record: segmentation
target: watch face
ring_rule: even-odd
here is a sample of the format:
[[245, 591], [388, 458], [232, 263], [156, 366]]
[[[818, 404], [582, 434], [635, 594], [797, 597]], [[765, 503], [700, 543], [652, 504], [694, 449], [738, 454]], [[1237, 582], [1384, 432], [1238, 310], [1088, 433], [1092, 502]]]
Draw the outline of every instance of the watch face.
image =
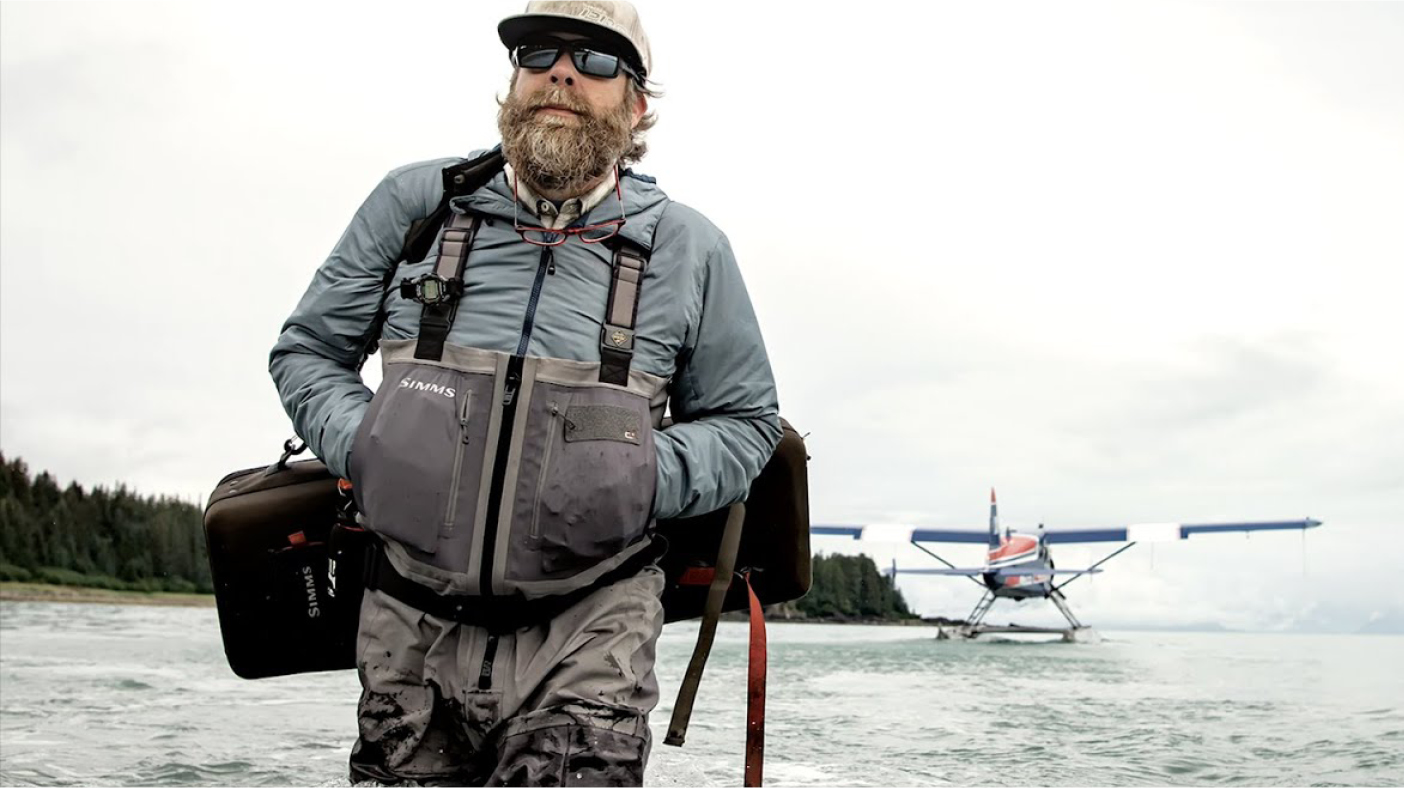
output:
[[424, 302], [435, 303], [439, 301], [443, 294], [442, 284], [436, 279], [424, 279], [421, 283], [421, 296]]

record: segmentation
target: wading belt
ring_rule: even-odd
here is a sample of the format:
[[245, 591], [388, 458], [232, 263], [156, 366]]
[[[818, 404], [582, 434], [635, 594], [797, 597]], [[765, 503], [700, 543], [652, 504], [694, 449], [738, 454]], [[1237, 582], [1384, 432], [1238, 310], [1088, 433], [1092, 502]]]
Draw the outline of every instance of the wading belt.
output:
[[662, 540], [655, 540], [652, 544], [602, 576], [592, 584], [569, 594], [530, 600], [520, 596], [441, 595], [398, 573], [384, 554], [384, 547], [378, 543], [370, 549], [365, 566], [365, 588], [378, 590], [425, 613], [462, 624], [484, 628], [493, 634], [503, 634], [549, 621], [600, 588], [634, 576], [659, 558], [665, 549]]

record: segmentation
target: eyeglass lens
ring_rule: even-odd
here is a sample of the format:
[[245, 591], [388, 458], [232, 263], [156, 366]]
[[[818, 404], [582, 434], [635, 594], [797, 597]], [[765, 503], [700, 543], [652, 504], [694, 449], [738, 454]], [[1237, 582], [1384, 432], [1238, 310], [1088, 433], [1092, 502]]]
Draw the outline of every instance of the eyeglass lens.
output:
[[[588, 48], [569, 48], [573, 64], [577, 70], [586, 75], [605, 78], [612, 78], [618, 74], [622, 62], [617, 56]], [[562, 51], [568, 48], [558, 45], [547, 46], [537, 45], [524, 45], [518, 49], [517, 63], [521, 67], [538, 70], [548, 69], [556, 62]]]
[[524, 240], [535, 245], [550, 246], [556, 246], [565, 242], [569, 235], [578, 235], [583, 242], [590, 243], [597, 243], [608, 239], [618, 234], [623, 221], [613, 221], [581, 228], [572, 228], [567, 231], [552, 231], [541, 228], [536, 228], [520, 226], [516, 228]]

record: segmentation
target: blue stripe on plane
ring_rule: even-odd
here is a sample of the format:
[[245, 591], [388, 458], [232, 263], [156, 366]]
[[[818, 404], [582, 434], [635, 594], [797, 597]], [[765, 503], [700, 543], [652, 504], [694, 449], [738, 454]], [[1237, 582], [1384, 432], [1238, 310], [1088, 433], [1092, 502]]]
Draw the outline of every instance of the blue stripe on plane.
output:
[[927, 568], [911, 569], [904, 569], [898, 568], [897, 573], [899, 576], [904, 575], [925, 575], [948, 576], [980, 576], [991, 571], [984, 568], [966, 568], [944, 569]]
[[972, 543], [987, 544], [990, 538], [988, 530], [919, 529], [918, 529], [912, 531], [911, 542], [923, 542]]
[[1050, 569], [1041, 567], [1031, 568], [1002, 569], [978, 568], [961, 568], [945, 569], [931, 568], [903, 569], [899, 567], [896, 571], [898, 575], [977, 576], [993, 573], [998, 578], [1011, 577], [1046, 576], [1060, 575], [1093, 574], [1101, 573], [1105, 570], [1097, 568], [1081, 569]]
[[863, 526], [829, 525], [811, 525], [810, 532], [813, 535], [821, 535], [848, 536], [854, 539], [860, 539], [863, 531]]
[[1193, 534], [1202, 533], [1241, 532], [1278, 530], [1303, 530], [1320, 526], [1322, 522], [1309, 518], [1303, 520], [1287, 521], [1205, 524], [1186, 524], [1181, 526], [1181, 538], [1186, 539]]
[[[1046, 540], [1051, 543], [1127, 541], [1127, 528], [1115, 528], [1113, 529], [1096, 529], [1045, 531]], [[977, 543], [984, 544], [988, 542], [988, 530], [977, 531], [942, 529], [917, 529], [912, 532], [912, 541], [917, 542]], [[1037, 532], [1025, 531], [1015, 531], [1021, 536], [1037, 536]]]
[[1127, 540], [1128, 530], [1124, 528], [1111, 528], [1109, 529], [1050, 530], [1045, 531], [1046, 543], [1116, 542]]

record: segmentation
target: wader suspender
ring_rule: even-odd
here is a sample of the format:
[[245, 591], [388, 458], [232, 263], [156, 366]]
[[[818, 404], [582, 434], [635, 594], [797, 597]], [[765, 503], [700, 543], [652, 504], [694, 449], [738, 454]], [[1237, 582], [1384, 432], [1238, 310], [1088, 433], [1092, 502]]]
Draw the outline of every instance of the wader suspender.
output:
[[463, 291], [463, 274], [470, 249], [482, 220], [477, 214], [467, 215], [454, 213], [445, 227], [439, 248], [440, 254], [434, 272], [444, 289], [440, 296], [432, 301], [415, 292], [415, 283], [405, 279], [400, 288], [402, 297], [413, 298], [418, 294], [423, 302], [419, 332], [414, 355], [416, 359], [437, 361], [441, 359], [444, 345], [455, 318], [458, 304]]
[[610, 295], [601, 334], [600, 350], [601, 362], [599, 381], [627, 387], [634, 346], [634, 335], [641, 284], [648, 261], [647, 254], [616, 237], [613, 257]]
[[379, 303], [355, 369], [360, 371], [369, 357], [377, 351], [387, 313], [386, 305], [395, 273], [401, 265], [418, 263], [424, 259], [439, 228], [451, 212], [449, 203], [456, 197], [470, 194], [488, 183], [504, 166], [505, 160], [499, 146], [478, 157], [444, 169], [442, 173], [443, 193], [440, 202], [429, 215], [412, 222], [406, 233], [403, 245], [398, 257], [388, 268], [383, 279]]
[[[442, 297], [432, 301], [425, 299], [420, 285], [406, 278], [400, 285], [400, 296], [424, 301], [414, 358], [425, 360], [440, 360], [448, 334], [451, 329], [463, 291], [463, 276], [468, 256], [481, 222], [477, 215], [452, 214], [440, 243], [440, 255], [433, 274], [443, 285]], [[601, 361], [599, 381], [622, 386], [628, 384], [634, 345], [634, 331], [642, 280], [649, 257], [626, 242], [614, 246], [610, 294], [601, 333]]]

